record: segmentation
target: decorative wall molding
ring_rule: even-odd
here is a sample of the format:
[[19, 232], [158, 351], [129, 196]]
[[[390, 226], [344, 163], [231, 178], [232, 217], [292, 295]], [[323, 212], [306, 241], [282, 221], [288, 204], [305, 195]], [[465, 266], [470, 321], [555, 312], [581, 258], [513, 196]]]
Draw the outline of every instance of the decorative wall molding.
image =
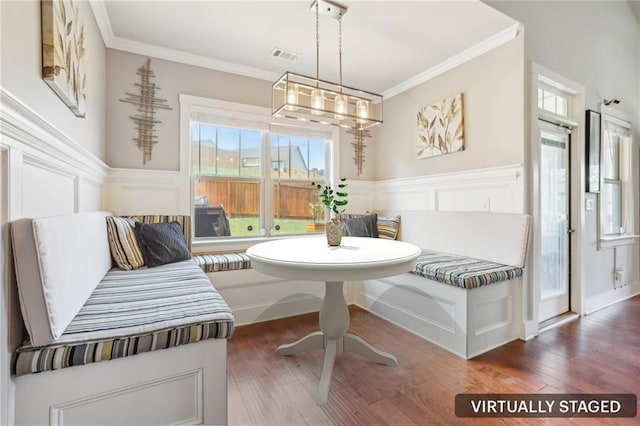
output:
[[401, 83], [387, 90], [382, 92], [383, 98], [389, 99], [418, 85], [436, 77], [456, 67], [506, 43], [516, 38], [520, 30], [520, 24], [516, 23], [510, 27], [461, 52]]
[[154, 397], [154, 393], [160, 392], [183, 391], [187, 389], [193, 393], [188, 400], [193, 403], [186, 407], [184, 414], [189, 417], [178, 419], [178, 424], [202, 424], [204, 417], [204, 396], [203, 387], [204, 373], [202, 367], [194, 370], [135, 384], [111, 391], [50, 406], [50, 426], [63, 426], [65, 422], [74, 424], [73, 420], [77, 412], [85, 416], [87, 412], [104, 412], [104, 406], [118, 406], [118, 400], [137, 400], [143, 404]]
[[0, 423], [14, 424], [14, 405], [21, 403], [16, 396], [15, 379], [11, 377], [9, 360], [13, 352], [24, 339], [22, 319], [13, 269], [8, 223], [26, 216], [34, 217], [103, 209], [102, 189], [109, 172], [108, 166], [76, 141], [70, 138], [44, 118], [5, 89], [0, 86], [0, 222], [2, 238], [0, 258], [4, 260], [0, 269], [1, 287], [0, 300], [0, 358], [3, 362], [0, 374], [2, 401]]
[[116, 37], [113, 32], [103, 0], [91, 0], [90, 3], [105, 44], [109, 48], [170, 61], [196, 66], [268, 81], [273, 81], [280, 77], [280, 73], [276, 73], [252, 67], [237, 64], [221, 60], [146, 43], [136, 41], [120, 37]]
[[[109, 48], [137, 54], [220, 71], [268, 81], [273, 81], [280, 77], [280, 74], [265, 70], [172, 49], [115, 36], [113, 32], [103, 0], [91, 0], [90, 3], [105, 44]], [[520, 31], [520, 24], [515, 24], [506, 29], [484, 40], [432, 67], [382, 92], [383, 97], [388, 99], [427, 81], [506, 43], [516, 38]]]
[[79, 175], [91, 177], [95, 180], [101, 181], [105, 180], [108, 170], [108, 166], [80, 144], [70, 138], [44, 118], [5, 89], [0, 87], [0, 133], [3, 137], [3, 143], [7, 146], [17, 148], [31, 153], [33, 157], [38, 157], [49, 163], [62, 163], [65, 167]]
[[349, 203], [346, 207], [346, 211], [349, 213], [362, 213], [368, 210], [372, 210], [374, 205], [372, 201], [376, 191], [376, 181], [360, 180], [349, 180], [346, 190], [348, 194]]
[[510, 165], [500, 167], [472, 170], [425, 176], [387, 180], [375, 182], [375, 210], [418, 210], [483, 211], [520, 213], [524, 212], [525, 191], [522, 165]]
[[133, 169], [121, 169], [111, 168], [109, 172], [107, 183], [105, 187], [105, 209], [119, 215], [138, 214], [190, 214], [190, 179], [177, 171], [164, 171]]

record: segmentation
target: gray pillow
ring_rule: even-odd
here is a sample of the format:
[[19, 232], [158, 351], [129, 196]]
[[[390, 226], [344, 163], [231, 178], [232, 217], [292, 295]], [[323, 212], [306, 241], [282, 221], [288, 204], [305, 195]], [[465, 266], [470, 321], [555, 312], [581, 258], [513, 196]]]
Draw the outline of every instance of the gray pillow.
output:
[[135, 224], [135, 232], [137, 240], [143, 255], [145, 265], [149, 267], [157, 266], [189, 259], [191, 257], [189, 251], [182, 229], [179, 223], [174, 221], [167, 223], [148, 224], [137, 222]]
[[366, 237], [378, 238], [377, 221], [377, 214], [371, 214], [360, 217], [342, 220], [345, 236]]

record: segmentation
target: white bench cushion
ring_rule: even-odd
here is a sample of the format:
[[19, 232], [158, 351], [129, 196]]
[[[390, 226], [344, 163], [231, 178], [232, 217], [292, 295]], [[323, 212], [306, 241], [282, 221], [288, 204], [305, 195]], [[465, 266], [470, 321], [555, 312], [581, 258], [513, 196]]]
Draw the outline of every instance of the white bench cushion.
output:
[[33, 219], [22, 219], [13, 223], [11, 229], [18, 289], [24, 322], [32, 343], [39, 346], [55, 342], [80, 310], [103, 277], [111, 267], [111, 258], [107, 236], [106, 217], [111, 214], [105, 212], [93, 212], [70, 215]]
[[401, 233], [399, 239], [416, 245], [424, 249], [490, 261], [506, 265], [520, 267], [524, 266], [527, 249], [531, 218], [528, 214], [523, 214], [453, 211], [402, 211]]

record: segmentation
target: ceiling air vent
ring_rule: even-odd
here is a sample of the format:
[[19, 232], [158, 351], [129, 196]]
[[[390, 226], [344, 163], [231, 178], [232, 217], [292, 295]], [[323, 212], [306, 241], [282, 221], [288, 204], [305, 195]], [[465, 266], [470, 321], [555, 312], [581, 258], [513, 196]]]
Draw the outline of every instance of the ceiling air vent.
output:
[[296, 61], [301, 57], [301, 54], [289, 51], [279, 48], [275, 47], [272, 52], [270, 56], [277, 58], [289, 61], [291, 62]]

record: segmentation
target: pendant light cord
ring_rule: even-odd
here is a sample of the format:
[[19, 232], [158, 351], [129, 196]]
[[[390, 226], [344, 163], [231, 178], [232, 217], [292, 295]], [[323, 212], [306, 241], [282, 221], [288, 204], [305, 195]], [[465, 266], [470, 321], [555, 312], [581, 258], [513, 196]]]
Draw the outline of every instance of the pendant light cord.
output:
[[338, 19], [339, 27], [339, 67], [340, 89], [342, 93], [342, 17], [341, 15]]
[[319, 50], [320, 46], [319, 37], [319, 0], [316, 0], [316, 6], [315, 4], [316, 14], [316, 80], [319, 80]]

